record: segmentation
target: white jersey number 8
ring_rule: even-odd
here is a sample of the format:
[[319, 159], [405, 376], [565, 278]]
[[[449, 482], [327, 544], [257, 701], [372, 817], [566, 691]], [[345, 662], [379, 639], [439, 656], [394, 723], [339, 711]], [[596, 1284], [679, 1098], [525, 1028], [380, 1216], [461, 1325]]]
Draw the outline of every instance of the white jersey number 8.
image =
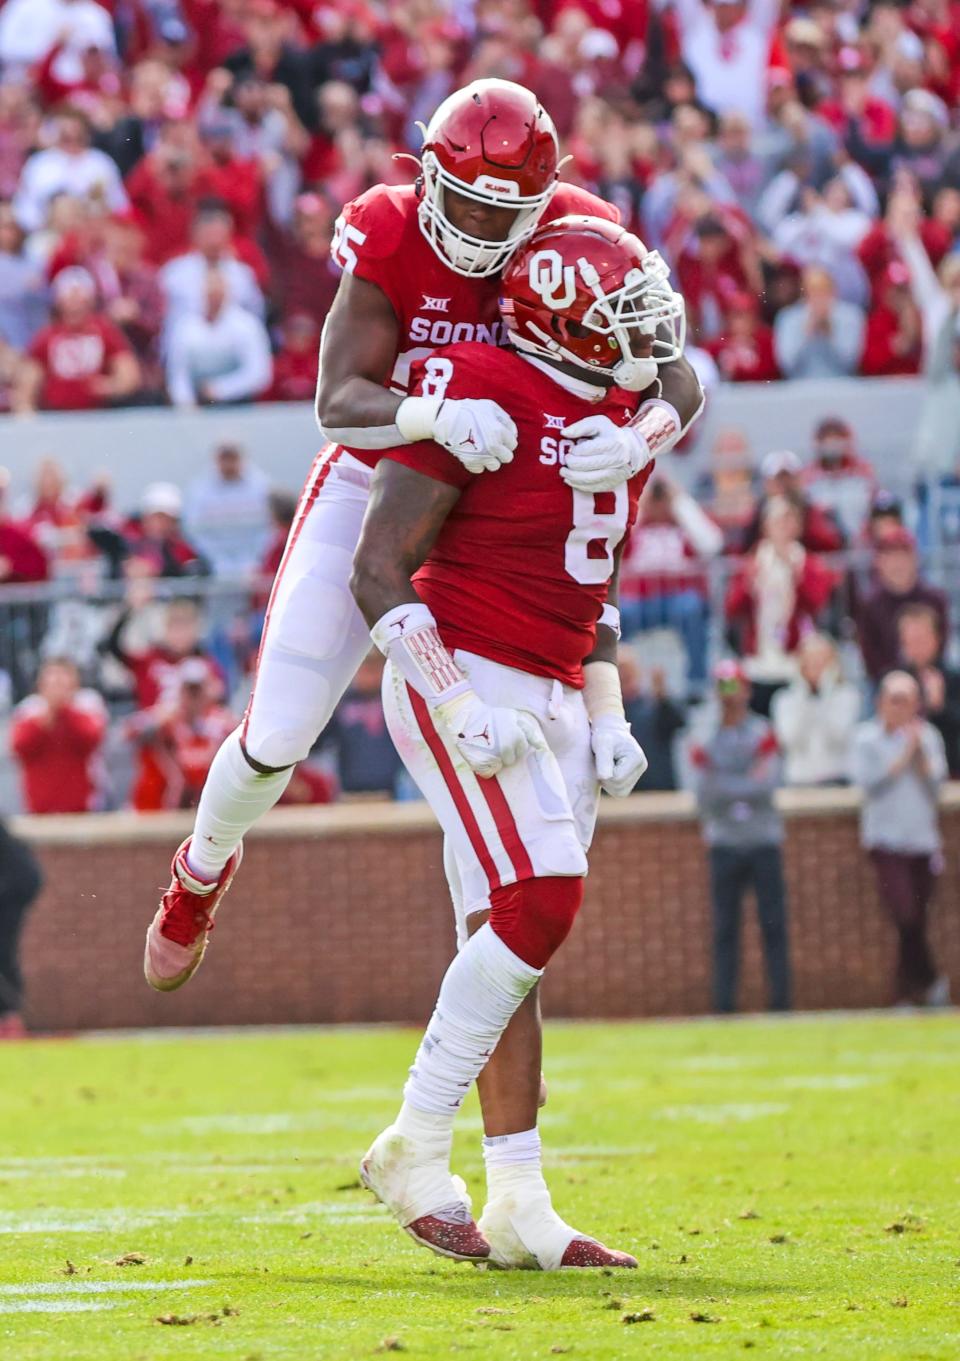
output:
[[[624, 483], [614, 491], [599, 494], [605, 499], [613, 496], [613, 508], [603, 513], [597, 509], [598, 497], [593, 494], [572, 490], [573, 504], [573, 527], [565, 543], [565, 572], [579, 584], [588, 585], [603, 584], [610, 580], [614, 569], [614, 552], [626, 533], [629, 503], [627, 488]], [[590, 556], [591, 544], [602, 551]]]

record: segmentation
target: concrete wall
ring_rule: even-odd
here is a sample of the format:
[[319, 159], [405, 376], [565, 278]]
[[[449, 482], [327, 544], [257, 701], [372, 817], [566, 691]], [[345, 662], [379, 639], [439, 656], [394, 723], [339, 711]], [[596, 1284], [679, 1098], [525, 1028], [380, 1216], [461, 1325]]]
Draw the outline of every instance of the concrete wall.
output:
[[[24, 943], [28, 1021], [42, 1030], [158, 1025], [393, 1021], [423, 1023], [453, 949], [452, 917], [442, 872], [440, 837], [429, 811], [421, 805], [353, 805], [307, 810], [276, 810], [248, 839], [244, 864], [218, 918], [207, 962], [194, 980], [179, 993], [159, 997], [148, 989], [140, 975], [143, 934], [168, 875], [169, 856], [190, 825], [182, 815], [110, 815], [14, 821], [36, 845], [48, 882], [27, 926]], [[641, 795], [619, 804], [606, 801], [593, 853], [584, 911], [544, 983], [544, 1009], [549, 1016], [607, 1017], [698, 1014], [709, 1008], [709, 913], [703, 852], [688, 795]], [[786, 858], [797, 1005], [803, 1009], [877, 1006], [889, 1003], [894, 936], [876, 901], [872, 873], [858, 846], [855, 791], [784, 793], [788, 830]], [[948, 865], [938, 896], [934, 934], [939, 960], [960, 987], [960, 784], [945, 795], [944, 825]], [[764, 1004], [756, 927], [750, 911], [745, 937], [744, 1008]]]

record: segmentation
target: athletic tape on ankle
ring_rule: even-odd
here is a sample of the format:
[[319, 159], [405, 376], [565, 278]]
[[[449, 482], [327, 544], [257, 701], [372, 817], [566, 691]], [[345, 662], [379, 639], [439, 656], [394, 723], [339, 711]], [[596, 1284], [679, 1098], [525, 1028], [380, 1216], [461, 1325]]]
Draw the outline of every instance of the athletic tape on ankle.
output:
[[464, 694], [470, 689], [469, 680], [440, 638], [435, 618], [423, 603], [415, 602], [398, 606], [384, 614], [371, 629], [372, 640], [431, 707], [436, 707]]

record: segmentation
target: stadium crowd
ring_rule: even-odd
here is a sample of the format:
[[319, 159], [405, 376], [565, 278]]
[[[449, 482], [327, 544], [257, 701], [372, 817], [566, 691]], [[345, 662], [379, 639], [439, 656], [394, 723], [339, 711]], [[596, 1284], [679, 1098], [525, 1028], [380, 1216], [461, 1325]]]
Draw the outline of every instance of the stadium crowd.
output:
[[0, 410], [82, 409], [133, 403], [209, 404], [303, 399], [314, 389], [318, 333], [338, 281], [328, 253], [339, 207], [375, 182], [410, 182], [419, 124], [452, 89], [478, 76], [502, 76], [531, 86], [554, 116], [568, 159], [564, 173], [619, 205], [624, 219], [669, 260], [686, 303], [702, 370], [727, 381], [861, 374], [957, 373], [955, 301], [960, 275], [960, 144], [954, 124], [960, 60], [956, 7], [947, 0], [802, 5], [763, 0], [275, 0], [5, 0], [0, 7]]
[[[705, 485], [696, 498], [671, 477], [668, 459], [646, 492], [621, 565], [622, 677], [629, 718], [651, 761], [642, 788], [665, 791], [692, 783], [688, 749], [711, 710], [711, 662], [724, 655], [739, 659], [754, 713], [772, 721], [789, 784], [830, 785], [850, 779], [853, 735], [887, 673], [902, 669], [917, 678], [925, 714], [943, 736], [950, 772], [960, 778], [960, 672], [952, 666], [949, 596], [924, 576], [917, 539], [907, 522], [917, 514], [877, 487], [871, 464], [854, 451], [851, 429], [839, 418], [825, 418], [807, 464], [789, 450], [767, 454], [757, 478], [729, 486]], [[276, 489], [236, 444], [225, 443], [185, 492], [172, 483], [150, 483], [133, 511], [113, 506], [108, 481], [74, 491], [53, 459], [40, 463], [32, 490], [0, 481], [0, 662], [8, 701], [14, 701], [10, 745], [21, 772], [25, 807], [39, 813], [130, 805], [140, 810], [194, 806], [215, 749], [241, 716], [251, 682], [268, 594], [295, 508], [294, 495]], [[340, 793], [412, 796], [386, 731], [379, 699], [381, 660], [374, 651], [286, 798], [324, 802]]]

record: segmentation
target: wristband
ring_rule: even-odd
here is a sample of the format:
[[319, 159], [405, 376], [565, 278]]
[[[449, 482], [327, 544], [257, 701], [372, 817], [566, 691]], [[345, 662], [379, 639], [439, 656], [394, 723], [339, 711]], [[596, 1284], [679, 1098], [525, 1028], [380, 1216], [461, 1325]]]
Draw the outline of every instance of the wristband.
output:
[[403, 399], [396, 411], [395, 422], [405, 442], [415, 442], [431, 438], [439, 411], [444, 399], [440, 397], [411, 396]]
[[619, 642], [621, 635], [621, 619], [620, 612], [618, 608], [609, 603], [605, 603], [602, 608], [598, 623], [604, 625], [614, 632], [615, 635]]
[[584, 667], [584, 698], [586, 708], [591, 724], [603, 715], [613, 715], [625, 720], [620, 679], [618, 670], [615, 664], [607, 661], [588, 662]]
[[408, 602], [395, 607], [383, 615], [371, 629], [371, 638], [380, 651], [392, 662], [411, 685], [432, 707], [439, 706], [465, 693], [470, 687], [468, 679], [440, 638], [434, 616], [423, 602]]
[[682, 422], [676, 409], [668, 402], [660, 398], [645, 400], [639, 407], [637, 413], [629, 428], [644, 440], [648, 453], [648, 460], [670, 449], [682, 433]]

